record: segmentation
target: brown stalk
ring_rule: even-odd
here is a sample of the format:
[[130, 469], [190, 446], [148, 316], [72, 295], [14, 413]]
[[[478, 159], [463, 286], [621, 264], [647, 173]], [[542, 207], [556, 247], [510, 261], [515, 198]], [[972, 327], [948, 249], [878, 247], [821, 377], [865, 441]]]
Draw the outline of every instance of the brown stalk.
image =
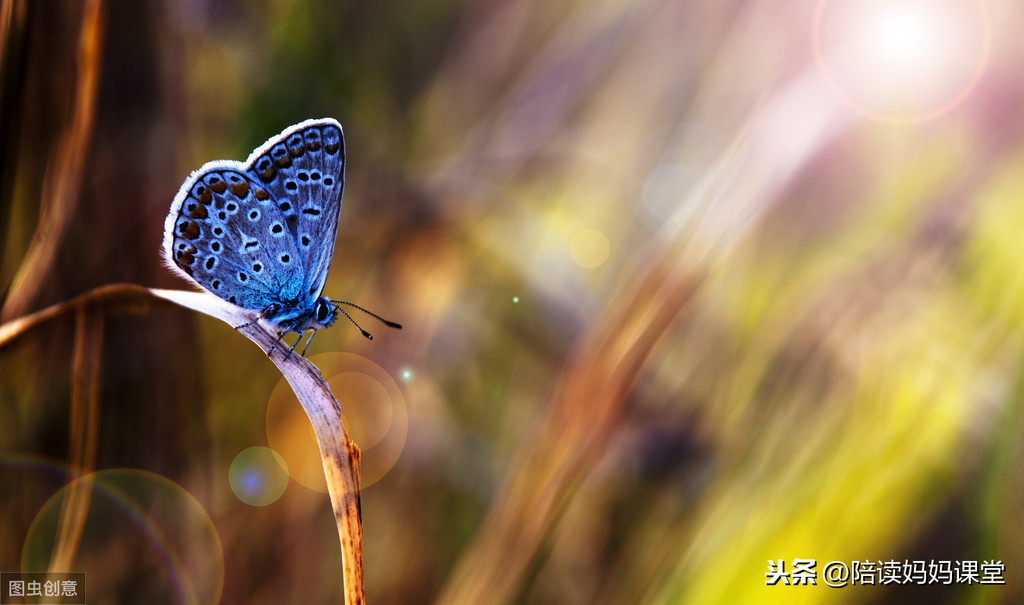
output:
[[[313, 426], [316, 435], [333, 510], [341, 541], [346, 605], [361, 605], [365, 602], [363, 581], [362, 534], [359, 483], [360, 450], [348, 437], [343, 425], [340, 405], [316, 366], [295, 352], [286, 358], [287, 348], [281, 346], [270, 356], [291, 386]], [[266, 351], [277, 337], [256, 324], [238, 330]]]
[[[76, 320], [72, 367], [72, 391], [69, 453], [68, 466], [74, 477], [87, 475], [94, 470], [97, 448], [99, 403], [99, 386], [103, 338], [104, 318], [102, 310], [87, 309], [81, 306], [74, 310]], [[62, 505], [56, 543], [49, 567], [50, 572], [58, 572], [73, 568], [73, 559], [78, 550], [85, 526], [92, 493], [90, 484], [83, 481], [74, 481], [68, 486]]]
[[439, 603], [505, 603], [514, 600], [527, 569], [563, 511], [572, 494], [596, 462], [623, 415], [627, 394], [664, 331], [685, 306], [703, 281], [703, 273], [697, 269], [672, 267], [667, 260], [672, 257], [661, 250], [658, 262], [635, 279], [614, 302], [601, 326], [576, 353], [551, 397], [548, 415], [538, 435], [529, 445], [516, 471], [510, 475], [484, 524], [463, 555]]
[[[277, 346], [270, 358], [291, 386], [311, 423], [316, 436], [341, 543], [346, 605], [361, 605], [365, 603], [363, 577], [362, 534], [358, 475], [360, 459], [360, 449], [349, 440], [343, 425], [340, 405], [316, 366], [299, 354], [290, 352], [286, 346]], [[152, 289], [151, 293], [157, 296], [218, 318], [232, 326], [266, 352], [271, 350], [280, 338], [260, 323], [251, 321], [251, 317], [240, 313], [240, 309], [208, 293]]]
[[0, 65], [2, 65], [7, 52], [7, 44], [10, 40], [10, 33], [14, 10], [14, 0], [0, 0], [0, 40], [5, 41], [0, 46]]
[[73, 94], [70, 122], [62, 133], [54, 155], [50, 158], [43, 187], [42, 206], [39, 223], [26, 256], [14, 278], [8, 298], [0, 311], [0, 321], [10, 320], [25, 314], [45, 283], [46, 277], [51, 275], [58, 247], [77, 203], [94, 122], [96, 101], [99, 87], [103, 31], [102, 0], [89, 0], [84, 4], [77, 55], [77, 77]]
[[[99, 307], [110, 313], [138, 311], [149, 307], [159, 298], [211, 315], [231, 325], [266, 352], [273, 346], [278, 337], [257, 322], [244, 325], [250, 319], [237, 308], [207, 293], [143, 288], [132, 284], [117, 284], [97, 288], [76, 298], [0, 325], [0, 349], [41, 324], [71, 312], [81, 313], [76, 334], [75, 376], [76, 392], [85, 398], [84, 411], [85, 438], [72, 437], [72, 457], [77, 456], [83, 468], [92, 464], [95, 440], [96, 407], [87, 401], [95, 395], [101, 343], [102, 317], [88, 318]], [[360, 449], [349, 440], [343, 426], [340, 405], [316, 366], [297, 353], [288, 354], [288, 347], [277, 347], [270, 358], [290, 384], [314, 428], [341, 542], [346, 605], [361, 605], [365, 602], [363, 578], [362, 535], [358, 474], [360, 459]], [[62, 544], [76, 545], [81, 533], [80, 517], [88, 503], [87, 497], [73, 494], [66, 508], [66, 522], [61, 528]], [[70, 557], [72, 552], [62, 550], [51, 563], [52, 568], [60, 557]]]

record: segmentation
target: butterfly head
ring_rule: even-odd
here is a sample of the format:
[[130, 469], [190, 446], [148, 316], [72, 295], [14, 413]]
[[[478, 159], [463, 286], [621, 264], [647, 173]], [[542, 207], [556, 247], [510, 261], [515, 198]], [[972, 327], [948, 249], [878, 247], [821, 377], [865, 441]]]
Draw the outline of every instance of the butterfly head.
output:
[[331, 326], [337, 318], [339, 310], [328, 297], [324, 296], [319, 299], [314, 306], [312, 318], [310, 319], [308, 327], [316, 329], [325, 328]]

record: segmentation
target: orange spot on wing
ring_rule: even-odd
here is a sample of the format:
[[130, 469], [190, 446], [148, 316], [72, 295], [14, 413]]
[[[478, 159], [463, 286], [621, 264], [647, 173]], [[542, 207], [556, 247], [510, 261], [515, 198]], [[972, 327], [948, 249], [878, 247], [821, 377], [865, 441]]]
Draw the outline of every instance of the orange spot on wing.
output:
[[180, 226], [179, 231], [182, 237], [189, 240], [194, 240], [198, 238], [200, 234], [200, 229], [198, 223], [194, 222], [190, 222]]
[[249, 189], [248, 183], [244, 182], [239, 182], [241, 183], [236, 183], [231, 186], [231, 190], [233, 194], [240, 198], [244, 198], [248, 195]]

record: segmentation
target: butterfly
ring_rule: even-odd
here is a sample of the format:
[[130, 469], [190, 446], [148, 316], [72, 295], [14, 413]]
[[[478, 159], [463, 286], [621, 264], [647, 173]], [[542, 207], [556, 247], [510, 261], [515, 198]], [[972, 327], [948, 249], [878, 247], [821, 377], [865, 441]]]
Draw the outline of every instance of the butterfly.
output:
[[210, 161], [188, 176], [173, 199], [164, 227], [163, 248], [164, 261], [172, 270], [229, 303], [254, 312], [252, 322], [261, 321], [277, 332], [278, 338], [268, 352], [268, 356], [287, 333], [296, 332], [299, 337], [288, 352], [289, 356], [302, 339], [305, 330], [313, 330], [303, 349], [303, 356], [317, 330], [331, 325], [341, 312], [368, 340], [373, 338], [339, 305], [347, 305], [371, 315], [393, 328], [402, 327], [354, 304], [330, 299], [322, 294], [334, 250], [344, 185], [345, 149], [342, 126], [332, 118], [305, 120], [284, 130], [253, 151], [244, 163], [231, 160]]

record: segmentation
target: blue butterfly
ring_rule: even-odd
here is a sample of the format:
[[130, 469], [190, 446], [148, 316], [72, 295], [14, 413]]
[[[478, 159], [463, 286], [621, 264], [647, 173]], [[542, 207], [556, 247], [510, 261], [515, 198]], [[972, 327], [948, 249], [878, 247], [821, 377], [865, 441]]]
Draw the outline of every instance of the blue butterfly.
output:
[[231, 160], [210, 161], [186, 178], [173, 201], [165, 221], [163, 251], [169, 267], [211, 293], [236, 306], [257, 312], [253, 321], [262, 320], [279, 334], [268, 356], [287, 333], [296, 332], [300, 335], [289, 352], [293, 351], [307, 329], [314, 330], [303, 350], [303, 356], [317, 330], [330, 326], [341, 312], [369, 339], [373, 339], [338, 305], [350, 305], [393, 327], [402, 327], [351, 303], [333, 300], [322, 294], [334, 250], [344, 184], [345, 150], [341, 125], [332, 118], [306, 120], [284, 130], [253, 151], [244, 163]]

